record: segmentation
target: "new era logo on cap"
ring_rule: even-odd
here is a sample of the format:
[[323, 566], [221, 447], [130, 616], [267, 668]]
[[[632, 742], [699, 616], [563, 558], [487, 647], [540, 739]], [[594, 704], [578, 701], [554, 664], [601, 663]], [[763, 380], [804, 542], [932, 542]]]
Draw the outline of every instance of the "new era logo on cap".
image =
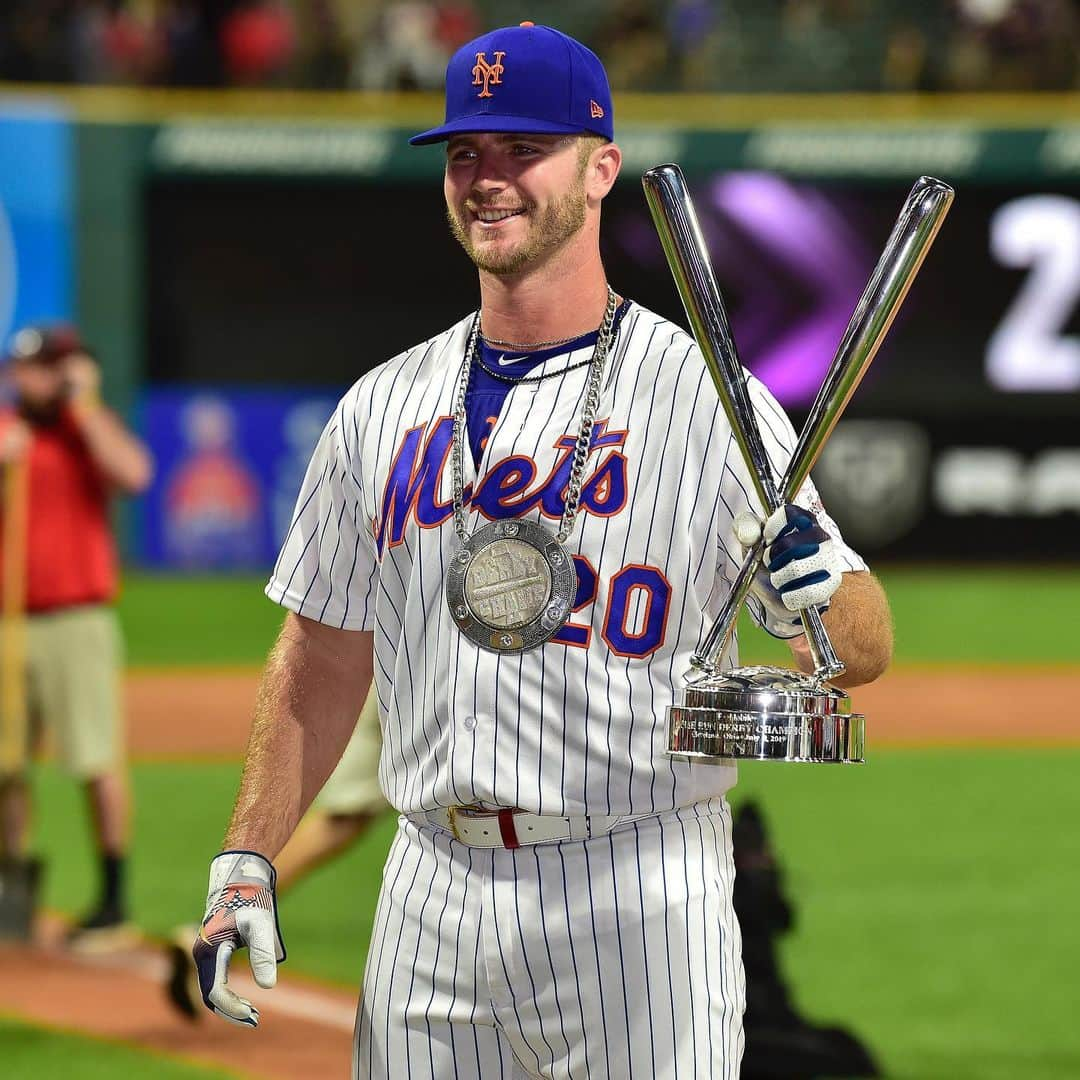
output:
[[413, 145], [443, 141], [455, 134], [469, 132], [507, 132], [569, 134], [589, 132], [613, 139], [611, 96], [606, 74], [598, 57], [578, 41], [550, 27], [524, 22], [519, 26], [501, 28], [469, 42], [455, 53], [447, 67], [445, 124], [411, 138]]

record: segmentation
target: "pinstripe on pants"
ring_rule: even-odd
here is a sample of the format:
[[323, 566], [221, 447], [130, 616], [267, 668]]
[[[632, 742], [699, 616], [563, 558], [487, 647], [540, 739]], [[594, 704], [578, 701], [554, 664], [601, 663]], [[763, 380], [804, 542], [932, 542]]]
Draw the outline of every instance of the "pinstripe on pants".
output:
[[590, 840], [536, 845], [515, 851], [470, 849], [437, 829], [403, 818], [387, 861], [356, 1027], [353, 1077], [418, 1080], [537, 1077], [600, 1080], [737, 1077], [742, 1050], [743, 975], [738, 928], [731, 902], [732, 873], [730, 811], [722, 798], [630, 823]]

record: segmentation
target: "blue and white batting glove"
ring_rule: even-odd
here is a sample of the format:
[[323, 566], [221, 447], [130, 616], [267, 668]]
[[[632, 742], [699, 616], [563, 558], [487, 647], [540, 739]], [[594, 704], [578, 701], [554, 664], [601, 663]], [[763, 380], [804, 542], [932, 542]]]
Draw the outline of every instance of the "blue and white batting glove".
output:
[[224, 1019], [243, 1026], [256, 1027], [259, 1021], [258, 1009], [228, 987], [228, 967], [233, 951], [247, 945], [252, 973], [257, 986], [268, 989], [276, 984], [277, 966], [286, 956], [278, 924], [275, 893], [276, 872], [269, 861], [257, 853], [246, 851], [228, 851], [220, 854], [211, 863], [206, 913], [192, 950], [203, 1000], [207, 1008]]
[[819, 524], [811, 511], [792, 504], [785, 504], [774, 511], [764, 523], [752, 512], [742, 510], [733, 521], [736, 537], [745, 549], [750, 549], [763, 535], [766, 546], [761, 566], [750, 589], [766, 610], [771, 631], [785, 637], [795, 637], [803, 630], [801, 618], [792, 619], [791, 615], [811, 606], [826, 610], [830, 599], [841, 583], [842, 567], [832, 538]]

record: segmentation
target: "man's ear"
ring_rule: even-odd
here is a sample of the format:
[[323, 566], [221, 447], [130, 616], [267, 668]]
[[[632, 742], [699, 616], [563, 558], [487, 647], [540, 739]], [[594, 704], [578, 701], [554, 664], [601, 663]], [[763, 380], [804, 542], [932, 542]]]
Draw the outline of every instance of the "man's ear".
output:
[[594, 198], [602, 199], [612, 188], [621, 168], [622, 156], [620, 148], [612, 141], [594, 150], [590, 158], [586, 179], [586, 194]]

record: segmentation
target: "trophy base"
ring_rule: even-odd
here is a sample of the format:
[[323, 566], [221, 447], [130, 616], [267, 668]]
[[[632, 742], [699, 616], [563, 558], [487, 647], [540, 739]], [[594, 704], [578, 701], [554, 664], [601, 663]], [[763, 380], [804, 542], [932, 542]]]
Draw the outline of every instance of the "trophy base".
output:
[[865, 717], [851, 712], [851, 699], [843, 690], [830, 686], [814, 676], [783, 668], [760, 666], [707, 674], [684, 688], [668, 711], [668, 755], [701, 763], [729, 764], [741, 760], [754, 760], [817, 763], [860, 764], [864, 763]]

